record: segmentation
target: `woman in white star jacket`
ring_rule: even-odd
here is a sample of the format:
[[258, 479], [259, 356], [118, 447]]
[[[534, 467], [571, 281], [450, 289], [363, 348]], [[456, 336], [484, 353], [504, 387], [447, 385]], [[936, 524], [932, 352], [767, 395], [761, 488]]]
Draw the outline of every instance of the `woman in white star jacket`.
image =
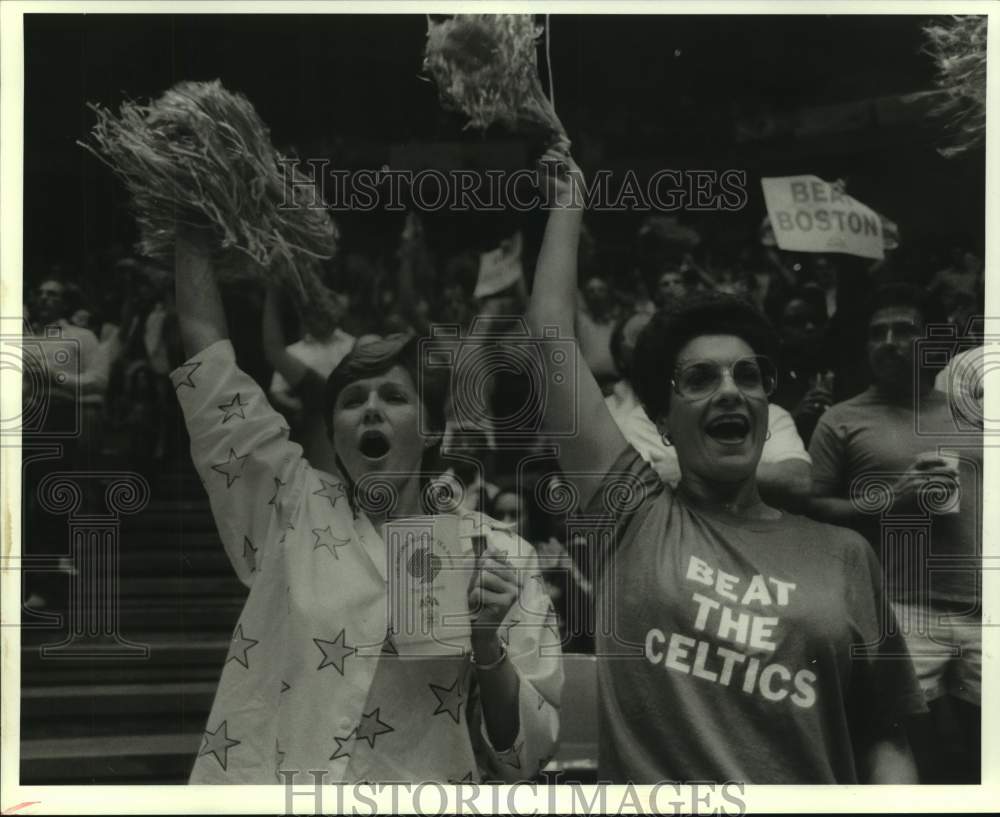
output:
[[[176, 249], [176, 302], [188, 361], [171, 375], [191, 436], [192, 457], [209, 496], [220, 535], [237, 575], [251, 589], [234, 634], [190, 783], [299, 783], [406, 782], [513, 781], [535, 777], [555, 751], [563, 674], [555, 614], [546, 595], [533, 549], [507, 526], [479, 514], [459, 516], [441, 553], [478, 553], [468, 595], [473, 631], [463, 644], [414, 657], [401, 642], [388, 598], [396, 559], [391, 531], [399, 518], [425, 517], [420, 468], [426, 452], [441, 443], [444, 407], [418, 393], [418, 339], [396, 336], [354, 348], [324, 385], [330, 432], [342, 471], [333, 475], [311, 467], [256, 383], [237, 367], [205, 237], [193, 230], [180, 229]], [[373, 478], [396, 500], [392, 508], [376, 490], [365, 502], [361, 488]], [[440, 560], [425, 553], [431, 571], [410, 573], [436, 577]]]

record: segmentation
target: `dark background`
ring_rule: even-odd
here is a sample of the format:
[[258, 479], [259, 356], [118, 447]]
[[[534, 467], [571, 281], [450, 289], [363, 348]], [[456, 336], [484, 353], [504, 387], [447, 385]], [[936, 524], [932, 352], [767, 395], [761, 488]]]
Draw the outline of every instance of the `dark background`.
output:
[[[804, 173], [847, 180], [847, 192], [900, 224], [904, 249], [913, 252], [929, 242], [982, 244], [985, 186], [983, 151], [948, 161], [935, 148], [949, 144], [942, 124], [928, 117], [926, 103], [903, 104], [897, 96], [933, 89], [934, 65], [923, 47], [922, 28], [931, 18], [912, 16], [551, 16], [551, 52], [557, 107], [585, 171], [634, 168], [641, 175], [657, 168], [746, 169], [751, 200], [741, 213], [681, 216], [711, 238], [748, 240], [764, 215], [759, 176]], [[97, 160], [76, 145], [94, 123], [87, 101], [115, 108], [123, 98], [153, 98], [177, 81], [220, 78], [228, 88], [246, 93], [270, 128], [275, 145], [304, 157], [326, 157], [339, 168], [378, 168], [403, 151], [419, 157], [422, 144], [441, 143], [461, 161], [484, 142], [518, 148], [526, 163], [530, 153], [509, 134], [463, 131], [461, 117], [441, 110], [433, 85], [419, 77], [426, 30], [424, 15], [30, 15], [25, 15], [25, 276], [35, 280], [46, 265], [59, 264], [69, 278], [99, 276], [108, 256], [126, 251], [136, 236], [122, 188]], [[521, 217], [446, 213], [428, 218], [430, 230], [443, 245], [486, 247]], [[641, 213], [599, 214], [588, 218], [611, 266], [626, 262]], [[337, 214], [346, 247], [384, 242], [386, 226], [398, 230], [399, 214]], [[545, 83], [545, 53], [539, 48], [539, 69]], [[529, 242], [539, 223], [527, 218]]]

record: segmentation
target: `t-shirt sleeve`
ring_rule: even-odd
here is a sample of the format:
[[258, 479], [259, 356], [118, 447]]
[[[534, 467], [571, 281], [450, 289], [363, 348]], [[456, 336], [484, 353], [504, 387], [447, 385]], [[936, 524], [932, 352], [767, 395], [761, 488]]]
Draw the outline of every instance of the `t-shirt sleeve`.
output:
[[240, 580], [249, 587], [267, 559], [276, 549], [293, 513], [309, 470], [300, 446], [289, 441], [284, 419], [271, 407], [259, 385], [237, 366], [231, 342], [224, 340], [207, 347], [170, 374], [188, 428], [193, 463], [205, 487], [223, 546]]
[[846, 442], [835, 423], [831, 421], [830, 411], [820, 418], [810, 441], [809, 454], [812, 460], [812, 477], [815, 492], [820, 495], [844, 495], [846, 491], [845, 479], [846, 469]]
[[761, 457], [762, 462], [775, 463], [793, 459], [811, 463], [811, 456], [807, 452], [790, 413], [776, 404], [771, 404], [769, 408], [769, 420], [768, 429], [771, 437], [764, 444]]
[[628, 528], [639, 521], [651, 506], [651, 502], [663, 496], [672, 497], [673, 489], [662, 481], [654, 469], [647, 463], [633, 446], [627, 445], [602, 480], [582, 513], [589, 518], [599, 518], [615, 529], [611, 547], [622, 541]]
[[873, 550], [863, 538], [852, 535], [853, 558], [848, 579], [848, 613], [854, 626], [857, 642], [851, 646], [851, 675], [849, 706], [851, 731], [856, 743], [877, 739], [886, 728], [897, 725], [905, 716], [927, 712], [925, 700], [916, 678], [910, 654], [883, 586], [881, 567]]

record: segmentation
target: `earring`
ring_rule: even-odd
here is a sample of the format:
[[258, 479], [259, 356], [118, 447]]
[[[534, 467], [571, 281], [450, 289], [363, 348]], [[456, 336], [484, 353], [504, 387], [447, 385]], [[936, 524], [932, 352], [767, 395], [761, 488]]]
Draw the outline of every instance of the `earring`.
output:
[[662, 432], [660, 436], [662, 441], [665, 446], [670, 447], [673, 445], [669, 432]]
[[766, 432], [765, 441], [769, 441], [773, 435], [769, 427]]

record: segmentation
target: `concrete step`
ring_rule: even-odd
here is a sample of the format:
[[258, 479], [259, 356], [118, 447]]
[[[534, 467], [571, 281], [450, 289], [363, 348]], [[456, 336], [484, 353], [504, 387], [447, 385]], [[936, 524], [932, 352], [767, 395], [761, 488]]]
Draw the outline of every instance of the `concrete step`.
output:
[[103, 784], [138, 782], [150, 784], [185, 784], [200, 744], [201, 732], [158, 735], [52, 738], [23, 740], [21, 748], [20, 776], [22, 785]]
[[[39, 644], [21, 646], [21, 684], [23, 689], [41, 687], [80, 685], [96, 686], [110, 684], [180, 681], [202, 681], [215, 680], [219, 677], [230, 643], [229, 633], [223, 636], [216, 633], [208, 635], [185, 633], [148, 633], [141, 636], [129, 634], [131, 640], [149, 647], [148, 658], [63, 653], [43, 656]], [[53, 636], [52, 642], [59, 640]]]
[[154, 549], [144, 547], [140, 548], [134, 547], [132, 541], [124, 541], [120, 551], [120, 574], [126, 582], [130, 577], [151, 576], [180, 576], [218, 577], [233, 574], [233, 569], [222, 545], [216, 536], [216, 547], [191, 547], [186, 539], [181, 539], [170, 545], [165, 544]]
[[201, 599], [230, 600], [245, 599], [248, 590], [231, 571], [228, 575], [216, 577], [187, 576], [129, 577], [121, 581], [119, 598], [123, 600], [133, 597], [149, 599], [158, 599], [169, 598], [181, 604], [189, 605]]
[[52, 686], [28, 688], [21, 691], [21, 719], [40, 719], [64, 716], [74, 716], [83, 710], [90, 716], [112, 716], [136, 714], [158, 714], [175, 712], [182, 707], [208, 712], [217, 686], [211, 682], [80, 685]]

